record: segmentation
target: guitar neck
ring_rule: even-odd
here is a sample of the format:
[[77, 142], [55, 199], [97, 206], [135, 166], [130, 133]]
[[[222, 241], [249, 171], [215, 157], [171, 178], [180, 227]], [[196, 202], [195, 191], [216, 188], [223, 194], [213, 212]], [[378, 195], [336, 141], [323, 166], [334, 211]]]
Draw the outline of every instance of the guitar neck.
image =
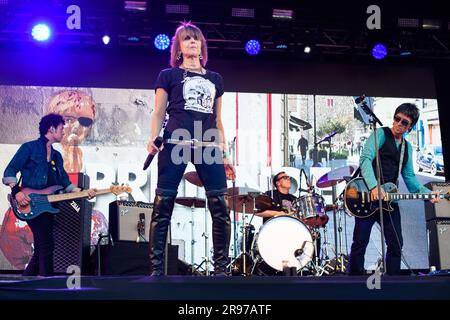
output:
[[[82, 198], [86, 198], [89, 196], [88, 191], [82, 191], [80, 192], [76, 192], [61, 194], [53, 195], [49, 195], [47, 196], [48, 200], [49, 203], [55, 202]], [[109, 189], [101, 189], [96, 191], [96, 196], [104, 194], [109, 193], [112, 191]]]
[[[388, 193], [387, 195], [388, 199], [386, 200], [430, 200], [437, 197], [436, 196], [435, 194], [427, 193]], [[445, 194], [440, 194], [439, 197], [441, 199], [445, 198]]]

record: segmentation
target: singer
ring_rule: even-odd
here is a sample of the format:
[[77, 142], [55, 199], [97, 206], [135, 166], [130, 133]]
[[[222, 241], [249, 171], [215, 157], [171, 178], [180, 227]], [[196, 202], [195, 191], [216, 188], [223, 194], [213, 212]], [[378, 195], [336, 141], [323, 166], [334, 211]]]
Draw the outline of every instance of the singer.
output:
[[[397, 107], [394, 114], [392, 127], [383, 127], [376, 130], [381, 169], [381, 184], [389, 182], [397, 184], [400, 172], [409, 191], [413, 193], [428, 193], [432, 192], [418, 182], [414, 173], [412, 156], [413, 152], [411, 144], [403, 138], [404, 134], [410, 131], [419, 119], [419, 111], [416, 105], [409, 103], [404, 103]], [[401, 259], [403, 241], [401, 229], [401, 218], [398, 203], [391, 203], [394, 210], [390, 213], [383, 212], [384, 235], [387, 243], [386, 262], [386, 271], [388, 275], [400, 275]], [[355, 218], [355, 224], [349, 264], [349, 274], [354, 275], [364, 275], [364, 259], [366, 248], [369, 242], [371, 230], [374, 223], [380, 221], [380, 216], [378, 212], [367, 218]], [[384, 192], [381, 188], [382, 195], [378, 195], [376, 175], [376, 151], [374, 141], [374, 133], [372, 133], [366, 142], [362, 151], [360, 161], [361, 173], [368, 187], [371, 191], [371, 200], [376, 201], [384, 196]], [[400, 154], [402, 149], [404, 152], [400, 171]], [[431, 202], [437, 202], [440, 198], [435, 198]], [[407, 145], [402, 148], [402, 143]]]
[[[178, 131], [187, 132], [196, 139], [189, 140], [192, 146], [181, 150], [182, 158], [193, 150], [197, 151], [212, 146], [214, 155], [219, 155], [219, 161], [210, 162], [190, 155], [190, 160], [194, 165], [204, 186], [213, 223], [212, 230], [214, 251], [213, 255], [215, 275], [227, 275], [226, 269], [229, 262], [230, 218], [225, 196], [227, 189], [226, 178], [235, 180], [235, 171], [228, 158], [225, 135], [221, 118], [223, 83], [221, 75], [205, 68], [208, 60], [207, 44], [204, 36], [199, 28], [190, 22], [184, 22], [177, 29], [171, 43], [170, 68], [161, 71], [156, 82], [155, 108], [151, 117], [151, 134], [147, 149], [151, 155], [158, 153], [158, 178], [150, 231], [150, 246], [149, 251], [151, 276], [164, 276], [164, 252], [168, 228], [171, 218], [178, 187], [188, 163], [179, 161], [180, 153], [174, 151], [185, 143], [185, 139], [179, 140]], [[164, 128], [162, 149], [153, 144], [159, 134], [167, 114], [168, 120]], [[200, 141], [207, 131], [216, 138], [212, 141]], [[202, 137], [198, 137], [197, 129], [201, 128]]]

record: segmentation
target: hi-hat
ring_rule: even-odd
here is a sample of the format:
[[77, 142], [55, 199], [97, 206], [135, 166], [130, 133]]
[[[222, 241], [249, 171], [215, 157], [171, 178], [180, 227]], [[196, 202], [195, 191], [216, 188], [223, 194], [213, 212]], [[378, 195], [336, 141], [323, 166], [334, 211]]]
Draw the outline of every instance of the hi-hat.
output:
[[188, 207], [201, 208], [205, 208], [206, 204], [206, 200], [202, 198], [190, 197], [179, 197], [174, 201], [178, 204]]
[[237, 211], [235, 212], [254, 214], [254, 209], [264, 211], [270, 209], [272, 206], [272, 199], [266, 195], [262, 194], [257, 190], [249, 188], [241, 187], [234, 188], [236, 189], [230, 188], [228, 190], [228, 204], [230, 209]]
[[204, 186], [197, 172], [193, 171], [192, 171], [184, 174], [184, 178], [189, 182], [199, 187], [203, 187]]
[[345, 178], [350, 177], [351, 177], [355, 170], [355, 166], [345, 166], [332, 170], [329, 172], [320, 177], [316, 184], [317, 188], [325, 188], [333, 186], [345, 180]]

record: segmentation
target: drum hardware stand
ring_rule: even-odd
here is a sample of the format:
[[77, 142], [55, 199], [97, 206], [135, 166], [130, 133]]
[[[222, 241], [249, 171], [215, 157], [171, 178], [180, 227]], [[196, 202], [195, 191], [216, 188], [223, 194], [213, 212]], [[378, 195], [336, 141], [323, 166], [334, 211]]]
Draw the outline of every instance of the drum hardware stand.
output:
[[[338, 273], [347, 273], [348, 258], [346, 254], [342, 252], [342, 230], [343, 232], [342, 225], [342, 208], [339, 208], [336, 204], [341, 196], [342, 194], [337, 198], [334, 198], [336, 191], [335, 186], [333, 186], [333, 196], [334, 200], [333, 201], [334, 206], [333, 211], [334, 229], [335, 241], [334, 239], [335, 244], [336, 264], [334, 267], [334, 271]], [[344, 218], [345, 220], [345, 215]], [[339, 242], [339, 247], [338, 245]]]
[[193, 204], [191, 207], [191, 222], [190, 220], [191, 226], [191, 271], [192, 275], [197, 275], [201, 274], [199, 271], [199, 269], [200, 265], [196, 265], [194, 261], [194, 254], [195, 250], [194, 249], [194, 245], [196, 242], [196, 240], [194, 238], [194, 210], [195, 206]]
[[194, 235], [194, 206], [192, 206], [191, 209], [191, 222], [190, 220], [191, 226], [191, 263], [192, 273], [193, 275], [196, 270], [194, 262], [194, 245], [196, 241], [195, 242]]
[[204, 231], [202, 235], [203, 238], [204, 236], [205, 255], [203, 260], [195, 269], [195, 271], [198, 271], [203, 264], [205, 264], [204, 271], [205, 271], [205, 275], [208, 276], [210, 275], [209, 265], [211, 261], [209, 258], [208, 239], [209, 239], [208, 228], [208, 216], [207, 211], [208, 213], [207, 207], [208, 209], [207, 203], [207, 199], [206, 197], [205, 204], [205, 208]]
[[[242, 242], [243, 246], [241, 254], [234, 259], [230, 264], [232, 266], [234, 265], [236, 268], [236, 264], [240, 256], [242, 256], [242, 270], [241, 275], [245, 275], [244, 276], [248, 275], [247, 272], [247, 237], [247, 230], [249, 230], [251, 223], [252, 220], [254, 216], [254, 213], [253, 213], [249, 223], [247, 225], [246, 220], [246, 215], [245, 217], [246, 211], [246, 203], [244, 200], [243, 205], [243, 217], [242, 236]], [[253, 210], [251, 211], [255, 212], [256, 210], [256, 198], [259, 194], [260, 193], [253, 192], [249, 192], [248, 195], [249, 196], [253, 199]], [[250, 273], [250, 275], [253, 271], [253, 268]], [[236, 203], [236, 200], [234, 200], [234, 203]]]
[[348, 259], [344, 253], [342, 253], [342, 231], [343, 231], [341, 222], [342, 216], [342, 210], [338, 210], [336, 203], [338, 199], [336, 196], [336, 186], [334, 185], [332, 186], [333, 210], [334, 229], [335, 255], [335, 260], [334, 273], [346, 273], [346, 269], [345, 262]]
[[[233, 254], [234, 262], [237, 258], [237, 245], [236, 247], [237, 239], [237, 231], [236, 210], [237, 212], [236, 199], [237, 196], [236, 191], [236, 184], [235, 180], [232, 180], [232, 185], [233, 193], [232, 197], [233, 201], [233, 209], [232, 207], [233, 213], [233, 245], [234, 251], [233, 249]], [[233, 167], [237, 166], [236, 165], [236, 156], [235, 152], [236, 144], [236, 135], [230, 145]], [[232, 265], [231, 262], [230, 265]]]
[[[313, 240], [314, 250], [314, 259], [312, 259], [310, 263], [312, 267], [314, 270], [314, 276], [321, 276], [324, 274], [329, 275], [329, 271], [326, 270], [327, 264], [325, 266], [321, 266], [317, 248], [317, 240], [319, 239], [315, 239]], [[318, 228], [314, 228], [313, 232], [318, 233], [320, 233], [319, 232]]]

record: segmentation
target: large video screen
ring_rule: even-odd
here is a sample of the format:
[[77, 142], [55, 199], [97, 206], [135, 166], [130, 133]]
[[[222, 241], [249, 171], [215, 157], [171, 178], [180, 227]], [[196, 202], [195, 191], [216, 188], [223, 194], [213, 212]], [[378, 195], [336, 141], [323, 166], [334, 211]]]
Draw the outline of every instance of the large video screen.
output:
[[[337, 183], [334, 188], [319, 183], [327, 173], [337, 174], [341, 170], [358, 167], [361, 150], [372, 131], [366, 115], [355, 102], [356, 96], [346, 96], [226, 92], [223, 97], [222, 118], [230, 154], [237, 171], [236, 186], [264, 192], [271, 189], [271, 177], [282, 169], [290, 175], [293, 183], [290, 192], [299, 198], [306, 195], [298, 190], [313, 186], [314, 197], [323, 199], [324, 204], [333, 204], [345, 188], [345, 181]], [[154, 90], [17, 86], [0, 86], [0, 142], [1, 148], [0, 167], [3, 171], [22, 143], [38, 138], [38, 125], [40, 117], [52, 111], [66, 116], [65, 138], [55, 148], [63, 154], [66, 172], [84, 172], [90, 179], [90, 187], [107, 189], [112, 183], [129, 184], [133, 191], [128, 200], [153, 203], [157, 178], [157, 161], [153, 162], [147, 172], [141, 169], [147, 154], [146, 147], [150, 133], [150, 118], [154, 105]], [[394, 112], [397, 106], [405, 102], [415, 103], [420, 108], [420, 120], [405, 137], [412, 145], [414, 170], [420, 183], [426, 184], [431, 181], [444, 181], [444, 169], [437, 100], [412, 97], [367, 97], [366, 102], [385, 126], [392, 126]], [[26, 222], [17, 220], [9, 208], [7, 197], [10, 189], [2, 184], [0, 188], [0, 270], [23, 270], [33, 250], [33, 236]], [[190, 208], [176, 204], [172, 220], [171, 237], [180, 244], [179, 257], [189, 263], [200, 263], [204, 256], [204, 232], [211, 234], [211, 218], [204, 208]], [[414, 269], [428, 268], [426, 228], [423, 202], [419, 200], [401, 202], [402, 221], [404, 242], [404, 264]], [[328, 222], [318, 230], [322, 235], [322, 253], [334, 258], [336, 250], [334, 238], [335, 229], [340, 229], [337, 252], [348, 254], [351, 243], [354, 219], [342, 210], [335, 215], [330, 214]], [[119, 198], [113, 194], [106, 194], [91, 200], [94, 206], [92, 215], [91, 246], [95, 247], [99, 233], [108, 231], [109, 204]], [[236, 245], [242, 237], [240, 225], [251, 223], [257, 231], [263, 226], [261, 217], [235, 213], [233, 219], [238, 227], [233, 232], [230, 255], [234, 256], [240, 249]], [[381, 252], [380, 233], [374, 228], [366, 257], [366, 269], [374, 269]], [[183, 178], [178, 191], [178, 197], [205, 197], [205, 191]], [[185, 172], [195, 171], [191, 163]], [[400, 191], [407, 191], [401, 180]], [[209, 237], [209, 249], [213, 245]], [[86, 117], [93, 121], [85, 122]]]

